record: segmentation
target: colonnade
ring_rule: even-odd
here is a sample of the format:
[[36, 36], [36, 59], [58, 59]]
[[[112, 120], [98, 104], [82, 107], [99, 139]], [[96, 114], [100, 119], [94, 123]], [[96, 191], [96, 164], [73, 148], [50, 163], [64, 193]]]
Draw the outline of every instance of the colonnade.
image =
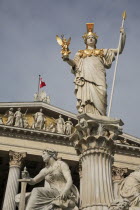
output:
[[[113, 201], [114, 197], [117, 198], [118, 186], [119, 182], [123, 179], [123, 175], [128, 171], [126, 169], [122, 169], [116, 168], [113, 170], [114, 176], [112, 184], [112, 165], [113, 161], [112, 148], [111, 142], [108, 144], [106, 144], [106, 138], [98, 139], [98, 144], [99, 145], [95, 144], [83, 152], [80, 156], [79, 167], [80, 189], [80, 209], [89, 210], [107, 210], [110, 203]], [[9, 151], [9, 155], [10, 159], [9, 164], [9, 171], [3, 206], [2, 210], [16, 210], [15, 197], [18, 193], [18, 189], [19, 185], [18, 179], [20, 178], [20, 172], [23, 160], [26, 156], [26, 153], [22, 153], [11, 151]], [[97, 141], [97, 140], [93, 139], [92, 138], [92, 142]], [[121, 173], [121, 177], [117, 175]]]

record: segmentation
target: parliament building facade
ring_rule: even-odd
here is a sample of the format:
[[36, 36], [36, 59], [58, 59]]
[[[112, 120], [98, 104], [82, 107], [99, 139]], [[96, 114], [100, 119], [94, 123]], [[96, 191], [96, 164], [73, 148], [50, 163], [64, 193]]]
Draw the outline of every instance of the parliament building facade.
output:
[[[7, 210], [15, 210], [16, 208], [14, 197], [22, 190], [18, 180], [21, 176], [21, 172], [26, 165], [27, 170], [32, 178], [43, 168], [44, 164], [41, 157], [42, 151], [48, 148], [52, 148], [58, 152], [58, 159], [65, 161], [69, 165], [74, 183], [80, 191], [80, 180], [82, 176], [79, 164], [79, 156], [70, 139], [70, 135], [75, 132], [75, 127], [78, 121], [77, 115], [61, 109], [41, 101], [37, 101], [33, 102], [1, 102], [0, 105], [0, 209]], [[140, 165], [140, 139], [126, 133], [123, 133], [114, 140], [115, 144], [115, 148], [114, 163], [112, 169], [112, 175], [114, 195], [117, 199], [117, 194], [120, 182], [132, 172]], [[57, 124], [59, 118], [63, 119], [64, 125], [70, 122], [69, 127], [71, 130], [69, 132], [63, 131], [58, 131]], [[40, 111], [43, 118], [43, 126], [39, 127], [35, 126], [36, 120], [35, 118]], [[17, 109], [22, 115], [22, 126], [15, 125]], [[4, 203], [7, 203], [8, 202], [12, 209], [4, 209]], [[11, 111], [13, 118], [12, 124], [8, 123]], [[31, 191], [34, 186], [27, 185], [27, 191]], [[42, 182], [35, 186], [43, 186], [43, 182]]]

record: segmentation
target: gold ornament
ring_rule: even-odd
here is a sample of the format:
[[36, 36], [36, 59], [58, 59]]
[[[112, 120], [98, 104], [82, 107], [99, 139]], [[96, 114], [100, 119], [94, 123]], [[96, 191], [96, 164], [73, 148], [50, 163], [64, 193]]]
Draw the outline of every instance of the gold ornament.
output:
[[80, 59], [81, 58], [91, 57], [92, 55], [101, 57], [101, 59], [104, 55], [104, 53], [103, 49], [87, 49], [83, 50], [80, 50], [78, 51]]
[[62, 46], [61, 52], [59, 52], [63, 55], [61, 56], [68, 56], [71, 52], [68, 47], [70, 45], [71, 37], [67, 40], [64, 38], [64, 35], [61, 35], [62, 38], [61, 38], [57, 35], [56, 34], [56, 39], [59, 45]]
[[93, 32], [94, 30], [94, 23], [86, 23], [87, 29], [87, 33], [84, 33], [84, 35], [82, 37], [85, 41], [88, 37], [89, 36], [91, 35], [97, 39], [98, 39], [98, 38], [97, 34]]

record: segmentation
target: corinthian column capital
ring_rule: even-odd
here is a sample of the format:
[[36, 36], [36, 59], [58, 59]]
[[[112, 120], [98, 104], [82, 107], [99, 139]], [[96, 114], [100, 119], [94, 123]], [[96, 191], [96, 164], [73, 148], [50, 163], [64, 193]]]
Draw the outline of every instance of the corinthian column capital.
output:
[[124, 179], [126, 174], [128, 173], [128, 168], [121, 168], [113, 166], [112, 169], [112, 177], [113, 181], [120, 181]]
[[22, 161], [26, 156], [26, 152], [21, 153], [10, 150], [9, 153], [10, 160], [9, 163], [10, 167], [19, 167], [20, 169]]
[[78, 153], [78, 154], [82, 154], [86, 151], [92, 148], [95, 149], [101, 149], [100, 153], [101, 152], [105, 153], [105, 151], [111, 153], [114, 151], [114, 139], [117, 139], [118, 135], [122, 134], [122, 129], [123, 121], [110, 118], [109, 118], [105, 116], [97, 116], [89, 114], [82, 114], [77, 116], [78, 120], [78, 124], [76, 125], [76, 129], [75, 131], [71, 136], [70, 140], [73, 144]]

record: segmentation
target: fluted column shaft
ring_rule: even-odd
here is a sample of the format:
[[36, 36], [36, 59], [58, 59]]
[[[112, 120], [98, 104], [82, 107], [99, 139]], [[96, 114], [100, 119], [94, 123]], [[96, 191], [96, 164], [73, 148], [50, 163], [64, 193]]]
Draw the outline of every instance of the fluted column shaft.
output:
[[26, 156], [26, 153], [21, 153], [10, 151], [9, 153], [10, 159], [10, 163], [9, 161], [10, 167], [8, 177], [6, 189], [5, 195], [4, 199], [3, 208], [2, 210], [15, 210], [16, 206], [15, 201], [15, 197], [18, 192], [18, 188], [19, 184], [18, 180], [20, 176], [20, 171], [22, 159]]
[[20, 176], [20, 167], [10, 167], [8, 178], [7, 185], [6, 189], [4, 202], [3, 206], [3, 210], [15, 210], [15, 196], [18, 192], [18, 183], [17, 179], [18, 180]]
[[114, 197], [116, 200], [119, 199], [119, 187], [120, 181], [118, 180], [114, 180], [113, 183], [113, 187]]
[[87, 150], [81, 155], [81, 156], [80, 160], [82, 164], [82, 171], [81, 190], [82, 192], [80, 193], [82, 202], [81, 207], [81, 209], [88, 210], [108, 210], [108, 206], [113, 200], [113, 193], [112, 176], [111, 169], [113, 160], [113, 156], [112, 156], [110, 151], [108, 151], [104, 148], [91, 148]]

